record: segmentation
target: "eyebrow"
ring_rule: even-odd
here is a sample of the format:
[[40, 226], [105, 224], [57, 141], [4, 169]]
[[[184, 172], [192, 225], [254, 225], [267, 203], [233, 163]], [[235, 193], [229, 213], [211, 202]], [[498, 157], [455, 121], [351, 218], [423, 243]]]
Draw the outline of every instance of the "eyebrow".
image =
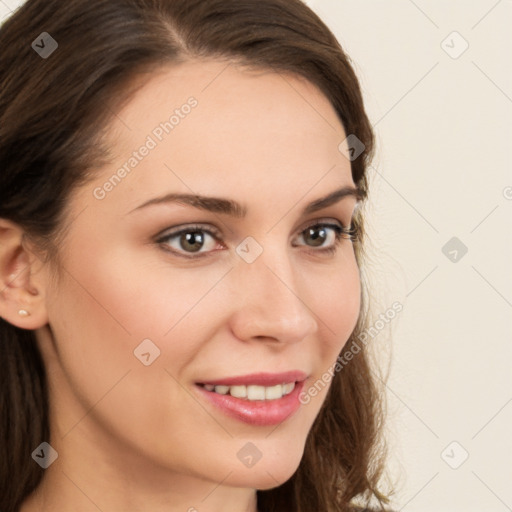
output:
[[[201, 210], [228, 215], [237, 218], [244, 218], [247, 214], [247, 207], [235, 201], [230, 199], [189, 194], [174, 193], [170, 193], [163, 196], [151, 199], [140, 205], [130, 212], [131, 213], [149, 206], [170, 203], [175, 203], [188, 205]], [[347, 197], [354, 197], [358, 201], [363, 198], [358, 188], [350, 186], [345, 186], [332, 192], [326, 196], [315, 200], [306, 205], [302, 211], [302, 215], [308, 215], [328, 207]]]

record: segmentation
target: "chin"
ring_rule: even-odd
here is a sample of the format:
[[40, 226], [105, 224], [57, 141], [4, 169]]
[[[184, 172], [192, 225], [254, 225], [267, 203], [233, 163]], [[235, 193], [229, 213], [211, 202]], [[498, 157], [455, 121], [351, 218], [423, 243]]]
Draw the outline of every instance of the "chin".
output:
[[232, 474], [230, 478], [230, 484], [237, 487], [244, 487], [253, 488], [259, 490], [267, 490], [278, 487], [290, 479], [297, 469], [300, 463], [301, 457], [294, 457], [278, 458], [277, 455], [273, 460], [269, 459], [265, 461], [262, 459], [251, 468], [244, 469]]

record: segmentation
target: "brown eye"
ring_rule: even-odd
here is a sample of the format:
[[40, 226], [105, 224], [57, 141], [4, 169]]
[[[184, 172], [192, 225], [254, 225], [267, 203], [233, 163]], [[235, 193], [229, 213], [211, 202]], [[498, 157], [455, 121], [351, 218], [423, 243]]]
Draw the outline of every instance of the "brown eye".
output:
[[325, 227], [321, 226], [313, 227], [308, 228], [303, 232], [304, 240], [311, 240], [311, 246], [322, 246], [329, 237], [328, 231]]
[[310, 247], [319, 247], [327, 249], [335, 247], [336, 243], [342, 236], [344, 232], [343, 226], [334, 224], [319, 224], [317, 223], [307, 228], [300, 233], [299, 237], [302, 238], [305, 244]]
[[164, 246], [166, 250], [187, 258], [187, 254], [192, 255], [202, 255], [213, 250], [216, 246], [220, 237], [220, 233], [216, 231], [200, 226], [189, 226], [182, 229], [165, 233], [155, 241]]
[[184, 234], [180, 235], [179, 241], [180, 247], [187, 251], [196, 252], [200, 250], [204, 244], [204, 236], [201, 232], [196, 231], [192, 232], [188, 232]]

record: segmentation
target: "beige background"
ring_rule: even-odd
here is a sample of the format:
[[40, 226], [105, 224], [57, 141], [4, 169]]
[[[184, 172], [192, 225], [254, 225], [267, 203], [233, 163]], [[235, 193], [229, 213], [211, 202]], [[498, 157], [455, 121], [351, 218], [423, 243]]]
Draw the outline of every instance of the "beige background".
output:
[[[512, 138], [512, 75], [510, 71], [512, 0], [449, 1], [445, 0], [309, 0], [310, 4], [328, 24], [352, 59], [363, 85], [367, 108], [378, 138], [378, 151], [371, 174], [371, 204], [368, 210], [373, 247], [370, 270], [377, 302], [376, 314], [387, 311], [396, 300], [403, 304], [403, 311], [372, 341], [385, 363], [391, 338], [392, 356], [387, 389], [389, 408], [387, 436], [390, 450], [389, 475], [395, 485], [394, 508], [408, 512], [502, 512], [512, 509], [512, 370], [512, 241], [512, 179], [510, 149]], [[23, 2], [0, 0], [0, 20]]]

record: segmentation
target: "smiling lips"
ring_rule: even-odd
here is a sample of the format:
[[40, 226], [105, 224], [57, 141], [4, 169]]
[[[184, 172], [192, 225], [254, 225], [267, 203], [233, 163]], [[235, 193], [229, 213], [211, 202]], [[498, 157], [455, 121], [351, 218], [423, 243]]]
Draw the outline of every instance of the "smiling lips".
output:
[[204, 385], [204, 388], [208, 391], [224, 395], [228, 394], [233, 397], [246, 399], [251, 401], [260, 400], [272, 400], [279, 399], [292, 392], [295, 387], [295, 382], [289, 382], [291, 383], [279, 384], [267, 387], [256, 385], [251, 385], [247, 386], [243, 385], [233, 385], [235, 386], [219, 385], [215, 386], [211, 384]]
[[296, 371], [291, 371], [277, 374], [262, 373], [203, 382], [197, 383], [197, 387], [204, 398], [228, 415], [249, 424], [261, 426], [281, 423], [294, 413], [301, 406], [298, 398], [304, 382], [307, 376], [304, 372]]

